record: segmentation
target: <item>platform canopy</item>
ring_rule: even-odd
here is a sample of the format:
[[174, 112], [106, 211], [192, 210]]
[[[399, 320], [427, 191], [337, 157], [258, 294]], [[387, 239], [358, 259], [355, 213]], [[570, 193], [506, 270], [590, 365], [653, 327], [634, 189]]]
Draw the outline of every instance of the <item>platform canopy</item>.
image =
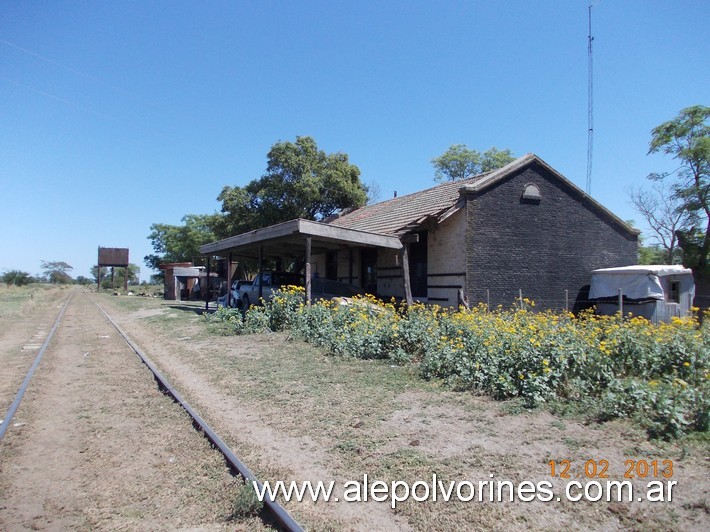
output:
[[201, 246], [199, 251], [204, 255], [226, 256], [230, 254], [242, 257], [258, 258], [260, 247], [264, 256], [302, 255], [306, 240], [310, 237], [312, 244], [312, 253], [319, 253], [330, 250], [342, 249], [346, 247], [376, 247], [400, 250], [403, 245], [398, 237], [339, 227], [324, 223], [301, 219], [297, 219], [255, 230]]

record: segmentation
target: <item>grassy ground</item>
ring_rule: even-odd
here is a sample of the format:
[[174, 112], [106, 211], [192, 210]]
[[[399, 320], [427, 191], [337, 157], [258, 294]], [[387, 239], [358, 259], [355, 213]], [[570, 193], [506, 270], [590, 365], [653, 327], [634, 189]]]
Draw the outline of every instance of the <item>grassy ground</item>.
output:
[[[417, 530], [476, 528], [547, 528], [575, 523], [577, 527], [595, 529], [636, 528], [650, 529], [703, 528], [710, 523], [707, 496], [710, 474], [706, 458], [710, 449], [706, 433], [670, 443], [649, 441], [643, 431], [625, 421], [586, 426], [582, 416], [554, 414], [544, 409], [528, 410], [518, 401], [495, 402], [487, 398], [450, 391], [439, 382], [421, 380], [412, 366], [395, 366], [383, 361], [367, 361], [330, 356], [283, 333], [235, 337], [223, 337], [219, 328], [209, 327], [200, 316], [202, 305], [134, 298], [103, 296], [106, 303], [144, 329], [180, 363], [188, 366], [227, 397], [232, 408], [253, 415], [253, 423], [266, 425], [275, 446], [279, 440], [301, 442], [301, 466], [307, 470], [308, 460], [316, 460], [334, 479], [362, 479], [363, 474], [388, 482], [430, 480], [433, 473], [445, 481], [504, 479], [515, 482], [548, 480], [559, 493], [565, 482], [551, 477], [550, 461], [570, 460], [578, 474], [587, 460], [608, 460], [610, 480], [623, 480], [626, 460], [673, 460], [678, 486], [673, 503], [541, 502], [523, 503], [401, 502], [393, 514], [408, 526]], [[298, 465], [288, 467], [269, 457], [268, 443], [252, 438], [234, 438], [235, 449], [262, 479], [300, 480]], [[347, 520], [331, 509], [314, 510], [293, 504], [289, 508], [312, 529], [337, 529], [349, 526]], [[636, 479], [633, 484], [641, 489], [649, 479]], [[199, 405], [201, 398], [197, 395], [191, 398]]]
[[18, 319], [25, 315], [29, 314], [31, 310], [52, 299], [69, 289], [68, 287], [44, 284], [33, 284], [21, 287], [11, 286], [0, 284], [0, 320]]

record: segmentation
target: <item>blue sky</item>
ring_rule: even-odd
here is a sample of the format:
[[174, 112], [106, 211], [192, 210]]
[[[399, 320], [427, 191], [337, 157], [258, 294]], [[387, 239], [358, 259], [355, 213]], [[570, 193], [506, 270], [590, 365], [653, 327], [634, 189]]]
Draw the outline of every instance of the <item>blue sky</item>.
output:
[[[233, 1], [229, 2], [105, 1], [0, 1], [0, 271], [17, 269], [40, 274], [40, 260], [62, 260], [74, 266], [73, 275], [88, 276], [99, 246], [129, 247], [131, 262], [141, 265], [141, 279], [151, 275], [142, 258], [153, 250], [147, 237], [152, 222], [179, 224], [183, 215], [213, 213], [221, 208], [216, 199], [224, 185], [243, 185], [264, 173], [268, 149], [275, 142], [310, 134], [326, 152], [343, 151], [361, 170], [364, 183], [377, 183], [385, 199], [434, 185], [431, 160], [456, 142], [483, 151], [493, 146], [512, 149], [515, 154], [536, 153], [581, 188], [585, 188], [587, 141], [587, 5], [584, 0], [496, 1]], [[646, 155], [651, 129], [689, 105], [708, 104], [710, 81], [710, 5], [707, 1], [605, 0], [593, 7], [594, 61], [594, 146], [592, 196], [621, 217], [640, 219], [628, 204], [625, 188], [644, 184], [647, 173], [675, 168], [667, 157]]]

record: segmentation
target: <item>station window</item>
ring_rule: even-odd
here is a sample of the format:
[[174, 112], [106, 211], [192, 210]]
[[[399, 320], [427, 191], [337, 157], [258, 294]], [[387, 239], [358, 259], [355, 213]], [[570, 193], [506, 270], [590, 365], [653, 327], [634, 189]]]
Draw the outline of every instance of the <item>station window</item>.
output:
[[530, 183], [525, 186], [522, 194], [521, 201], [527, 203], [540, 203], [541, 199], [541, 195], [539, 187], [532, 183]]

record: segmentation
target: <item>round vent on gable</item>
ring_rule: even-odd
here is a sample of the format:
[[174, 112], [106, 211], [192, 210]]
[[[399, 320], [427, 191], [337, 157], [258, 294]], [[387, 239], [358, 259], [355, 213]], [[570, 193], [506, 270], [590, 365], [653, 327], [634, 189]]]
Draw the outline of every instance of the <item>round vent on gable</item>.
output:
[[522, 201], [526, 202], [535, 203], [539, 203], [541, 200], [541, 195], [540, 190], [537, 185], [530, 183], [525, 186], [522, 195]]

